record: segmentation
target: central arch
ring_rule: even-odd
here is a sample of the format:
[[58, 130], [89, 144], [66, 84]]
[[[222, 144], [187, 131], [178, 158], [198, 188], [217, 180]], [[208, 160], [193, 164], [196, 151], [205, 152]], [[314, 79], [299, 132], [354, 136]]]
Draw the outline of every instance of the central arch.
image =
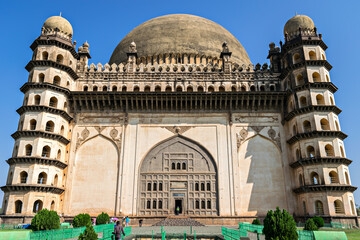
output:
[[139, 215], [146, 216], [162, 215], [167, 216], [175, 214], [184, 215], [218, 215], [218, 198], [217, 194], [218, 190], [217, 183], [217, 168], [214, 159], [206, 149], [196, 142], [181, 135], [177, 135], [159, 143], [150, 150], [143, 160], [140, 166], [138, 211]]

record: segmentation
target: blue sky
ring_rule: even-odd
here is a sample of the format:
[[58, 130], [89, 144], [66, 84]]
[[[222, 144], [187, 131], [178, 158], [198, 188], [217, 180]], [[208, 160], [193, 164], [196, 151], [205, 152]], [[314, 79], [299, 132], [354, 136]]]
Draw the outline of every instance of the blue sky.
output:
[[[283, 26], [295, 13], [308, 15], [313, 19], [319, 32], [323, 34], [323, 39], [328, 46], [327, 58], [333, 67], [330, 73], [332, 82], [339, 87], [339, 91], [335, 94], [336, 104], [344, 111], [340, 115], [340, 122], [342, 130], [350, 136], [345, 140], [345, 150], [348, 158], [354, 161], [349, 167], [353, 186], [360, 186], [360, 165], [359, 161], [360, 147], [359, 100], [355, 98], [359, 93], [360, 88], [359, 69], [360, 16], [358, 12], [360, 8], [360, 1], [311, 1], [307, 0], [297, 1], [244, 1], [240, 0], [230, 1], [189, 1], [185, 0], [179, 1], [73, 1], [3, 1], [0, 10], [1, 35], [0, 40], [1, 51], [0, 58], [0, 63], [2, 90], [0, 101], [2, 112], [0, 120], [0, 174], [0, 185], [5, 185], [9, 165], [4, 161], [11, 156], [14, 141], [10, 135], [16, 131], [19, 117], [15, 110], [21, 106], [23, 99], [23, 95], [18, 89], [27, 81], [28, 73], [24, 68], [31, 58], [32, 53], [29, 47], [34, 40], [39, 36], [43, 22], [50, 16], [57, 15], [62, 11], [62, 16], [69, 20], [74, 30], [73, 40], [77, 40], [78, 46], [85, 41], [89, 41], [92, 58], [91, 62], [104, 64], [109, 61], [112, 52], [120, 41], [127, 33], [140, 24], [152, 18], [166, 14], [183, 13], [192, 14], [207, 18], [218, 23], [230, 31], [242, 44], [246, 50], [253, 64], [267, 62], [268, 44], [273, 41], [279, 46], [279, 41], [283, 39]], [[354, 193], [356, 202], [360, 204], [360, 189]], [[0, 190], [0, 200], [4, 196]]]

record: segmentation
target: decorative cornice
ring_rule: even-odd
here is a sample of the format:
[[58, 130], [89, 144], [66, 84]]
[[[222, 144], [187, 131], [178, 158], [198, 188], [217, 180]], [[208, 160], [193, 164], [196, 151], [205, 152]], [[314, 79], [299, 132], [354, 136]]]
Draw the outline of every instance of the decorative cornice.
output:
[[44, 66], [53, 67], [62, 70], [66, 72], [75, 80], [79, 78], [79, 77], [76, 73], [71, 67], [61, 64], [55, 62], [50, 60], [32, 60], [26, 65], [25, 69], [29, 72], [35, 67], [41, 66], [40, 67]]
[[67, 164], [59, 160], [47, 158], [39, 157], [14, 157], [9, 159], [5, 161], [10, 165], [23, 163], [32, 164], [38, 164], [49, 165], [58, 167], [62, 169], [65, 169], [67, 166]]
[[302, 133], [299, 133], [295, 135], [288, 140], [287, 139], [287, 143], [292, 144], [293, 144], [298, 141], [305, 139], [317, 138], [328, 137], [334, 137], [343, 140], [347, 137], [347, 135], [341, 131], [329, 131], [323, 130], [325, 131], [314, 131]]
[[49, 139], [56, 140], [66, 145], [71, 141], [67, 139], [61, 135], [43, 131], [17, 131], [11, 135], [11, 136], [16, 140], [22, 137], [38, 137], [45, 138]]
[[294, 118], [294, 117], [299, 115], [304, 114], [311, 112], [332, 112], [338, 115], [341, 113], [341, 109], [334, 105], [311, 105], [302, 108], [296, 109], [293, 111], [287, 114], [284, 119], [287, 121], [289, 121]]
[[45, 83], [39, 83], [27, 82], [19, 89], [24, 93], [25, 93], [30, 89], [49, 89], [54, 90], [61, 93], [66, 93], [64, 94], [68, 95], [70, 94], [70, 90], [66, 88], [54, 84], [43, 82]]
[[[326, 89], [333, 93], [334, 93], [339, 89], [331, 82], [309, 82], [305, 84], [300, 86], [296, 86], [293, 90], [297, 92], [300, 91], [304, 90], [317, 89]], [[292, 92], [288, 93], [291, 94], [291, 93]]]
[[21, 115], [27, 112], [45, 112], [62, 116], [65, 119], [69, 122], [73, 119], [68, 113], [63, 110], [57, 109], [55, 108], [42, 105], [31, 105], [27, 106], [23, 106], [16, 110], [19, 115]]
[[56, 36], [40, 36], [32, 43], [30, 47], [32, 50], [33, 51], [40, 45], [49, 45], [56, 46], [63, 49], [67, 50], [72, 54], [75, 59], [79, 59], [79, 55], [76, 51], [74, 45], [70, 44], [72, 43], [64, 39], [60, 38]]
[[294, 192], [298, 194], [312, 192], [353, 192], [358, 188], [350, 185], [333, 184], [329, 184], [331, 185], [308, 185], [302, 186], [293, 190]]
[[293, 168], [297, 168], [303, 166], [314, 165], [340, 164], [349, 165], [353, 162], [351, 160], [346, 158], [340, 157], [311, 157], [309, 158], [302, 158], [297, 161], [290, 164], [291, 167]]
[[312, 66], [320, 66], [325, 67], [329, 72], [332, 68], [332, 67], [330, 63], [326, 60], [305, 60], [295, 64], [289, 64], [289, 66], [284, 69], [283, 70], [280, 76], [280, 79], [284, 79], [289, 73], [299, 68], [307, 67]]
[[324, 43], [320, 37], [310, 37], [310, 40], [308, 36], [301, 37], [303, 36], [298, 36], [300, 37], [294, 38], [290, 41], [286, 41], [284, 45], [282, 47], [282, 52], [285, 52], [289, 50], [300, 46], [307, 45], [317, 45], [321, 47], [324, 51], [328, 48], [326, 44]]
[[66, 190], [63, 188], [56, 187], [49, 185], [35, 184], [29, 185], [31, 184], [16, 184], [12, 185], [6, 185], [1, 187], [1, 190], [5, 192], [14, 192], [25, 191], [30, 192], [28, 191], [35, 192], [48, 192], [56, 194], [61, 194]]

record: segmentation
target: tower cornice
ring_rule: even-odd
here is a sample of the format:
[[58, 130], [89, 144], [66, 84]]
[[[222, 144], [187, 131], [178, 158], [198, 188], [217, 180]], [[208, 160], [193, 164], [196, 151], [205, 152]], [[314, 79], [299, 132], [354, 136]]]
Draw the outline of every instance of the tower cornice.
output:
[[66, 145], [71, 141], [67, 139], [61, 135], [53, 133], [42, 131], [28, 131], [24, 130], [26, 131], [17, 131], [11, 135], [14, 139], [15, 140], [16, 140], [22, 137], [39, 137], [54, 140], [58, 141]]
[[21, 115], [25, 113], [26, 112], [45, 112], [62, 116], [65, 119], [69, 122], [73, 119], [68, 113], [63, 110], [57, 109], [52, 107], [41, 105], [32, 105], [30, 106], [23, 106], [16, 110], [19, 115]]
[[343, 164], [348, 166], [349, 165], [353, 162], [349, 159], [341, 157], [311, 157], [309, 158], [301, 158], [297, 161], [290, 164], [291, 167], [293, 168], [297, 168], [303, 166], [313, 165], [317, 165], [338, 164]]
[[309, 38], [309, 36], [298, 36], [298, 37], [286, 42], [282, 46], [282, 54], [286, 53], [287, 50], [294, 49], [294, 48], [306, 45], [310, 45], [319, 46], [325, 51], [328, 47], [323, 41], [322, 38], [313, 36]]
[[287, 141], [288, 144], [293, 144], [301, 140], [308, 139], [316, 138], [331, 137], [338, 138], [342, 140], [344, 140], [347, 136], [346, 134], [341, 131], [329, 131], [326, 130], [322, 131], [314, 131], [302, 133], [299, 133], [295, 135], [289, 139]]
[[59, 168], [64, 169], [67, 167], [67, 164], [59, 160], [55, 159], [46, 158], [42, 157], [14, 157], [9, 159], [5, 161], [10, 165], [22, 163], [29, 164], [38, 164], [49, 165], [54, 166]]
[[39, 89], [49, 89], [57, 91], [57, 92], [64, 93], [68, 95], [70, 94], [70, 90], [66, 88], [53, 84], [45, 82], [43, 83], [39, 83], [27, 82], [19, 89], [24, 93], [25, 93], [30, 89], [34, 88]]
[[295, 70], [301, 68], [313, 66], [321, 67], [325, 67], [329, 72], [332, 68], [332, 65], [326, 60], [307, 60], [294, 64], [290, 64], [289, 66], [282, 70], [282, 72], [280, 76], [280, 79], [283, 79], [287, 77], [289, 73], [290, 73]]
[[75, 71], [70, 67], [62, 64], [60, 64], [54, 61], [48, 60], [31, 60], [25, 67], [25, 69], [29, 72], [35, 67], [41, 66], [40, 67], [46, 66], [56, 68], [66, 72], [75, 80], [79, 78], [79, 77]]
[[353, 192], [358, 188], [350, 185], [334, 184], [330, 184], [328, 185], [308, 185], [302, 186], [298, 188], [295, 188], [293, 191], [298, 194], [312, 192]]
[[24, 191], [29, 192], [48, 192], [56, 194], [61, 194], [66, 190], [63, 188], [61, 188], [49, 185], [37, 184], [31, 184], [33, 185], [27, 184], [15, 184], [13, 185], [6, 185], [1, 187], [1, 190], [5, 192], [20, 192]]
[[[303, 85], [294, 87], [293, 90], [297, 92], [300, 91], [314, 89], [326, 89], [333, 93], [334, 93], [339, 89], [331, 82], [309, 82]], [[292, 94], [292, 92], [290, 91], [288, 91], [288, 95]]]
[[311, 105], [302, 108], [296, 109], [293, 111], [292, 111], [285, 116], [284, 120], [289, 121], [295, 117], [299, 115], [308, 113], [313, 112], [332, 112], [338, 115], [343, 111], [336, 106], [334, 105]]
[[43, 36], [43, 35], [39, 37], [31, 44], [30, 48], [31, 48], [33, 52], [38, 46], [43, 45], [52, 46], [56, 46], [58, 47], [69, 51], [75, 59], [79, 59], [79, 55], [76, 51], [74, 45], [69, 42], [68, 40], [60, 38], [56, 36]]

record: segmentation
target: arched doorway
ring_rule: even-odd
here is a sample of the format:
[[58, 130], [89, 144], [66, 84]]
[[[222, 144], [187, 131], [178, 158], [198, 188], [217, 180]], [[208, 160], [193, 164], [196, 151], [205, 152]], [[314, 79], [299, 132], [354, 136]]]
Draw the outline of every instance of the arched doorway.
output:
[[217, 168], [215, 163], [209, 152], [197, 143], [180, 135], [166, 140], [158, 144], [152, 148], [143, 160], [140, 169], [138, 211], [141, 216], [163, 215], [167, 216], [176, 214], [183, 215], [218, 215], [217, 176]]

